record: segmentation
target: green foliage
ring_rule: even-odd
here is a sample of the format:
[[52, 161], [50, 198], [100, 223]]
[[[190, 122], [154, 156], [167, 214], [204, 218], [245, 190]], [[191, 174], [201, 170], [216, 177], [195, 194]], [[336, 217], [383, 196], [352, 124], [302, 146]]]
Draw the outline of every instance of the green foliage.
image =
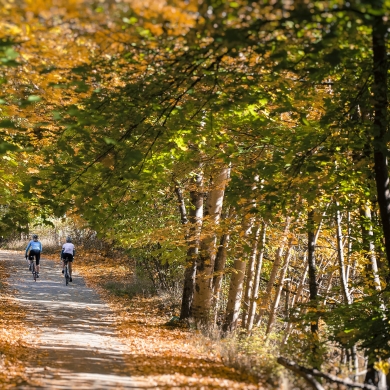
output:
[[339, 305], [332, 310], [327, 310], [323, 317], [329, 329], [330, 335], [330, 339], [334, 341], [344, 348], [350, 348], [355, 345], [364, 352], [369, 359], [370, 364], [378, 360], [387, 360], [390, 356], [390, 330], [388, 302], [390, 297], [387, 291], [379, 293], [359, 299], [349, 306]]
[[[239, 225], [246, 214], [280, 224], [279, 216], [292, 215], [299, 221], [311, 209], [329, 214], [324, 223], [327, 232], [334, 230], [334, 201], [352, 218], [348, 233], [354, 240], [351, 249], [356, 255], [366, 249], [360, 227], [372, 224], [379, 256], [383, 237], [377, 221], [362, 221], [358, 210], [375, 200], [375, 184], [372, 170], [373, 156], [372, 25], [375, 16], [389, 13], [389, 2], [353, 1], [349, 3], [338, 0], [287, 3], [282, 1], [262, 2], [208, 0], [171, 4], [180, 16], [176, 21], [172, 11], [164, 14], [154, 9], [142, 10], [119, 1], [94, 7], [92, 25], [87, 28], [76, 16], [72, 19], [86, 41], [71, 43], [77, 50], [88, 47], [88, 58], [64, 60], [60, 66], [45, 52], [29, 52], [22, 58], [44, 59], [38, 65], [25, 63], [38, 86], [27, 84], [22, 91], [4, 89], [0, 96], [0, 152], [2, 176], [0, 229], [3, 234], [15, 227], [22, 231], [28, 223], [27, 198], [33, 213], [62, 215], [69, 213], [82, 216], [91, 228], [117, 245], [128, 249], [137, 260], [139, 274], [149, 278], [155, 289], [177, 289], [183, 274], [189, 228], [180, 223], [174, 189], [180, 184], [187, 206], [193, 176], [202, 165], [206, 194], [217, 167], [231, 165], [231, 178], [226, 193], [226, 204], [231, 205], [237, 215], [229, 221], [232, 234], [230, 260], [236, 246], [243, 254], [251, 247], [238, 233]], [[330, 309], [308, 311], [301, 331], [304, 336], [311, 319], [324, 316], [335, 341], [345, 348], [357, 343], [374, 359], [389, 357], [387, 347], [380, 344], [381, 333], [387, 334], [386, 294], [372, 296], [372, 287], [362, 278], [364, 285], [352, 306], [336, 305]], [[11, 41], [0, 41], [0, 61], [6, 71], [0, 81], [4, 86], [19, 58]], [[102, 27], [114, 39], [103, 48], [100, 38], [89, 40], [95, 22], [106, 14]], [[305, 338], [301, 349], [310, 354], [316, 341]], [[126, 286], [110, 286], [119, 294], [132, 294]], [[359, 277], [365, 264], [363, 252], [356, 267]], [[265, 260], [263, 275], [269, 275], [271, 264]], [[300, 233], [308, 229], [304, 221], [296, 230]], [[324, 249], [324, 264], [332, 258]], [[66, 16], [57, 15], [59, 21], [66, 25]], [[245, 354], [255, 355], [244, 346]]]

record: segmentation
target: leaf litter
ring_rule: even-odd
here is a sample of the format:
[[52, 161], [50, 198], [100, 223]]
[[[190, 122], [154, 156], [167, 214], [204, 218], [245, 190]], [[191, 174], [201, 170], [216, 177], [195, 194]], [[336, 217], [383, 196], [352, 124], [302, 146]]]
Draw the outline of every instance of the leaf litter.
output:
[[[132, 376], [135, 380], [146, 381], [150, 387], [165, 389], [234, 389], [251, 390], [263, 388], [255, 377], [242, 373], [235, 369], [224, 365], [218, 352], [213, 348], [211, 340], [206, 341], [198, 332], [190, 329], [166, 326], [172, 313], [161, 312], [161, 299], [157, 296], [150, 297], [139, 295], [131, 297], [125, 295], [119, 296], [103, 287], [109, 282], [131, 283], [134, 270], [134, 264], [126, 258], [106, 258], [103, 253], [79, 252], [75, 264], [75, 270], [84, 277], [88, 285], [98, 290], [102, 297], [108, 302], [115, 314], [115, 319], [120, 336], [127, 347], [126, 362]], [[95, 267], [98, 262], [100, 267]]]
[[0, 286], [0, 389], [10, 389], [22, 384], [39, 385], [35, 382], [32, 382], [27, 373], [25, 363], [37, 356], [37, 351], [33, 342], [33, 337], [25, 321], [25, 312], [23, 309], [12, 296], [12, 292], [5, 281], [9, 274], [5, 268], [4, 263], [0, 261], [0, 273], [3, 277]]

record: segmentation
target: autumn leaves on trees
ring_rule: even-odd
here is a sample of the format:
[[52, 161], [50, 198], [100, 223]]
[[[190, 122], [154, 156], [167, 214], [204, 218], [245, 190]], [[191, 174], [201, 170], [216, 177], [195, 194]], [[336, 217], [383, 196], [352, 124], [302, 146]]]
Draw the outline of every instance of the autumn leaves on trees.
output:
[[[197, 326], [219, 327], [225, 335], [241, 327], [249, 334], [260, 328], [266, 335], [281, 334], [285, 346], [291, 334], [301, 335], [293, 341], [301, 347], [296, 359], [321, 368], [323, 337], [336, 342], [343, 352], [361, 348], [371, 365], [390, 356], [389, 347], [371, 348], [366, 344], [368, 328], [352, 331], [357, 325], [349, 317], [363, 305], [376, 299], [375, 306], [384, 316], [390, 256], [390, 218], [387, 157], [388, 128], [387, 65], [387, 34], [388, 1], [266, 1], [262, 2], [174, 1], [61, 2], [60, 1], [6, 2], [2, 10], [2, 81], [1, 104], [2, 234], [28, 226], [22, 209], [27, 207], [33, 217], [38, 207], [44, 216], [81, 215], [87, 224], [107, 239], [141, 257], [156, 285], [183, 287], [181, 320], [193, 319]], [[311, 351], [309, 361], [303, 351]]]

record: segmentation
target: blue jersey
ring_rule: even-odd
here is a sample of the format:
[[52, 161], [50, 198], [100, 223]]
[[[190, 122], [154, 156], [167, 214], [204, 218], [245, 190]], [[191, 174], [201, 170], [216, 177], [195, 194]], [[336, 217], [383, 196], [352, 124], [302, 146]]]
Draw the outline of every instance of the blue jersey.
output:
[[38, 241], [31, 240], [26, 248], [26, 256], [29, 250], [32, 250], [41, 252], [42, 250], [42, 246], [40, 242]]

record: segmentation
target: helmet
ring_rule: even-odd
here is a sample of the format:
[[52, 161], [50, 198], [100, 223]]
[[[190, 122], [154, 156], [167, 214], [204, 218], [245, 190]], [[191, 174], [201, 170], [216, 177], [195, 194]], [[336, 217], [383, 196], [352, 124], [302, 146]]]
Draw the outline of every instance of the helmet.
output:
[[38, 239], [38, 235], [37, 234], [33, 234], [35, 235], [32, 235], [32, 239], [34, 240]]
[[72, 242], [72, 238], [69, 236], [66, 237], [66, 242], [71, 243]]

